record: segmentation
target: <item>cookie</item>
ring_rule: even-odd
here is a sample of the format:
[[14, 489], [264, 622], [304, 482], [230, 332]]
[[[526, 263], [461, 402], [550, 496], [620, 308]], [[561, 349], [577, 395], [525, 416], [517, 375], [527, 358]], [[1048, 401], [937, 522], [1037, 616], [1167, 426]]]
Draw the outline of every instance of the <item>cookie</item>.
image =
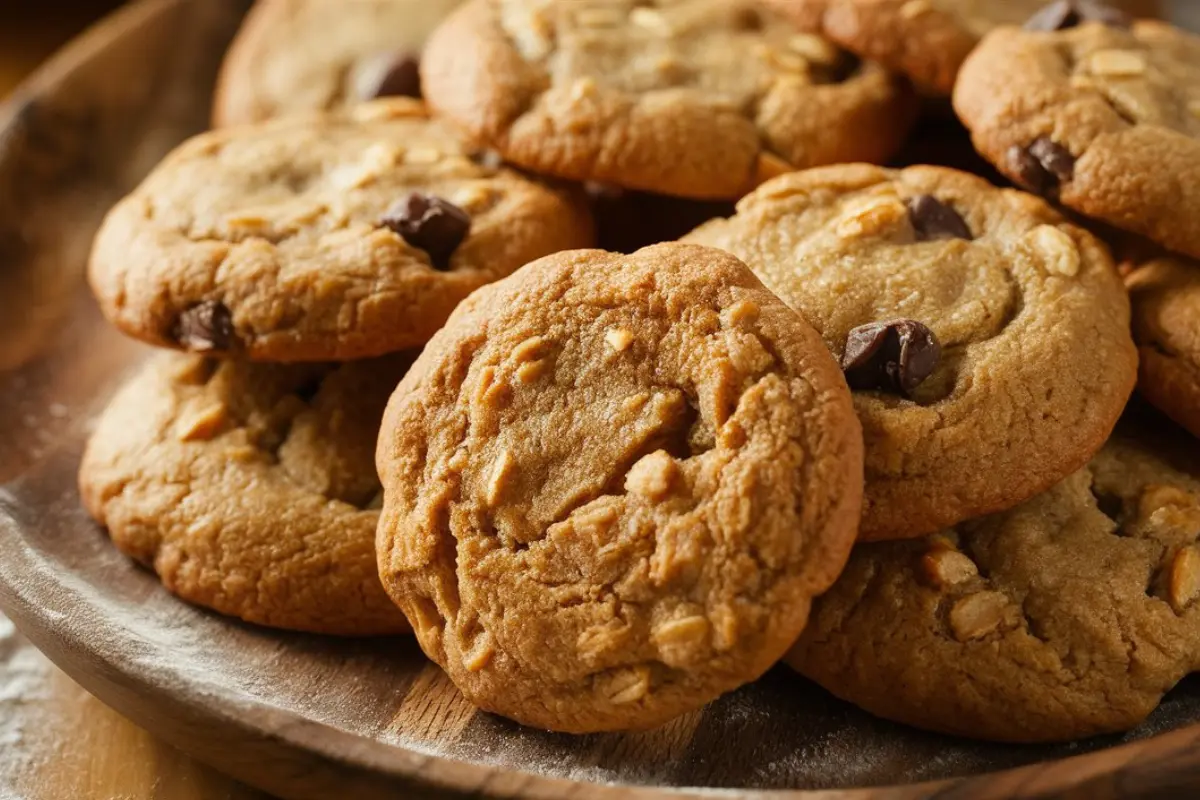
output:
[[213, 117], [216, 126], [259, 122], [281, 116], [338, 108], [384, 96], [420, 97], [419, 58], [426, 37], [461, 0], [259, 0], [248, 14], [223, 63], [214, 102]]
[[976, 149], [1016, 184], [1051, 198], [1083, 214], [1142, 235], [1181, 253], [1200, 255], [1200, 38], [1160, 22], [1142, 21], [1126, 27], [1090, 20], [1087, 14], [1051, 14], [1057, 6], [1033, 21], [1037, 29], [1001, 28], [988, 35], [963, 65], [953, 96], [955, 110], [971, 132]]
[[1173, 433], [1123, 430], [1090, 464], [1050, 490], [1009, 511], [964, 523], [945, 533], [920, 540], [859, 545], [835, 587], [815, 602], [811, 622], [786, 661], [837, 695], [881, 717], [960, 736], [1016, 742], [1060, 741], [1127, 730], [1141, 723], [1180, 679], [1200, 666], [1200, 582], [1200, 463], [1173, 458], [1184, 451], [1170, 443]]
[[817, 335], [733, 257], [707, 248], [668, 243], [625, 256], [590, 249], [547, 257], [469, 298], [427, 347], [388, 405], [376, 460], [386, 490], [377, 548], [384, 585], [411, 622], [423, 649], [476, 705], [534, 727], [577, 733], [654, 727], [759, 676], [783, 655], [805, 624], [811, 599], [834, 581], [853, 541], [861, 500], [861, 436], [843, 379]]
[[382, 589], [377, 574], [374, 543], [381, 489], [372, 460], [380, 422], [387, 400], [412, 360], [399, 355], [344, 365], [270, 365], [168, 353], [152, 359], [117, 394], [99, 420], [83, 457], [79, 481], [84, 504], [121, 551], [154, 570], [168, 590], [189, 602], [260, 625], [329, 634], [370, 635], [406, 632], [407, 624]]
[[1129, 304], [1106, 248], [1088, 232], [1069, 224], [1043, 201], [1026, 193], [996, 188], [974, 176], [937, 166], [890, 170], [867, 165], [841, 165], [782, 176], [741, 201], [737, 216], [703, 225], [684, 240], [728, 249], [748, 263], [764, 283], [815, 326], [844, 367], [864, 429], [867, 485], [861, 539], [913, 538], [966, 519], [1008, 508], [1056, 483], [1086, 463], [1107, 438], [1131, 392], [1136, 378], [1136, 354], [1129, 331]]
[[[765, 0], [766, 4], [774, 8], [805, 30], [820, 34], [864, 58], [868, 58], [908, 77], [928, 96], [950, 96], [961, 64], [983, 36], [998, 26], [1023, 24], [1046, 6], [1046, 0]], [[1107, 4], [1141, 16], [1155, 16], [1157, 3], [1137, 0]], [[1089, 5], [1093, 0], [1076, 0], [1076, 4]]]
[[1139, 369], [1138, 390], [1143, 396], [1194, 435], [1200, 438], [1200, 265], [1172, 258], [1163, 258], [1144, 265], [1133, 271], [1126, 279], [1133, 310], [1133, 332], [1139, 351]]
[[796, 32], [785, 19], [746, 0], [470, 0], [431, 36], [421, 64], [427, 103], [513, 163], [544, 174], [694, 198], [736, 199], [766, 178], [796, 168], [849, 160], [884, 161], [899, 147], [916, 109], [912, 94], [876, 64], [860, 63], [819, 37]]
[[1045, 0], [766, 0], [767, 4], [794, 21], [802, 29], [819, 33], [862, 57], [877, 61], [890, 69], [908, 76], [925, 92], [937, 95], [950, 95], [959, 67], [983, 35], [999, 25], [1022, 23], [1045, 5]]
[[422, 345], [470, 292], [545, 254], [593, 243], [592, 221], [581, 197], [550, 189], [512, 171], [478, 164], [446, 127], [429, 119], [416, 100], [383, 100], [350, 110], [209, 132], [182, 145], [109, 214], [97, 236], [90, 263], [90, 279], [105, 316], [122, 331], [156, 345], [262, 361], [343, 360], [375, 356]]

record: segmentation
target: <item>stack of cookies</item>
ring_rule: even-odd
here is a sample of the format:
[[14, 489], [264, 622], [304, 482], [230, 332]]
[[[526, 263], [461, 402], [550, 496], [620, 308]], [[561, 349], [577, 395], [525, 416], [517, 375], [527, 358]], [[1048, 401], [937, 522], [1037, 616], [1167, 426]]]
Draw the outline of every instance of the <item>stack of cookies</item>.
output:
[[877, 715], [952, 734], [1016, 741], [1064, 740], [1135, 727], [1200, 659], [1200, 468], [1190, 436], [1130, 397], [1134, 388], [1195, 436], [1200, 429], [1200, 264], [1200, 123], [1200, 38], [1091, 0], [1052, 3], [962, 0], [259, 0], [225, 61], [211, 131], [184, 144], [111, 212], [96, 239], [89, 276], [105, 316], [122, 331], [164, 349], [122, 388], [98, 424], [80, 468], [83, 500], [122, 550], [151, 567], [182, 599], [262, 625], [335, 635], [383, 635], [407, 630], [475, 705], [529, 725], [575, 733], [652, 728], [757, 678], [778, 661]]
[[399, 97], [312, 117], [219, 129], [185, 143], [109, 214], [94, 244], [90, 280], [105, 315], [122, 331], [157, 346], [180, 351], [154, 358], [115, 398], [91, 439], [82, 468], [83, 500], [122, 550], [156, 569], [166, 586], [183, 598], [256, 623], [322, 633], [383, 635], [407, 628], [403, 616], [387, 598], [377, 576], [374, 537], [382, 497], [373, 454], [385, 404], [419, 349], [469, 293], [542, 255], [592, 244], [592, 221], [581, 197], [541, 185], [508, 169], [478, 164], [451, 129], [429, 118], [419, 101]]

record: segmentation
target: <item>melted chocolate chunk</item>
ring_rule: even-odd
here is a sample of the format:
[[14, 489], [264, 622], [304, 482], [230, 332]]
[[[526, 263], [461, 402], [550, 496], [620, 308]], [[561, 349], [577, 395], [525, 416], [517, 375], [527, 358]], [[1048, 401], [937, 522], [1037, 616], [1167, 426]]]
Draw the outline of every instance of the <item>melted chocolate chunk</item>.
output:
[[223, 303], [216, 301], [205, 301], [183, 312], [178, 319], [174, 331], [174, 338], [186, 349], [196, 352], [227, 352], [232, 348], [236, 341], [231, 312]]
[[933, 332], [923, 324], [914, 320], [900, 319], [858, 326], [849, 332], [841, 363], [842, 369], [851, 388], [857, 390], [878, 390], [907, 396], [932, 374], [940, 359], [941, 346]]
[[920, 241], [956, 238], [968, 240], [973, 239], [970, 229], [959, 213], [931, 195], [920, 195], [906, 199], [905, 203], [908, 208], [910, 219]]
[[1073, 178], [1076, 159], [1068, 150], [1047, 137], [1039, 137], [1026, 148], [1014, 147], [1009, 150], [1008, 159], [1020, 182], [1032, 190], [1044, 195], [1052, 194], [1058, 190], [1062, 183]]
[[471, 218], [463, 209], [439, 197], [418, 192], [413, 192], [390, 209], [381, 220], [381, 224], [399, 235], [412, 246], [427, 252], [434, 267], [443, 270], [448, 269], [451, 256], [468, 235], [471, 225]]

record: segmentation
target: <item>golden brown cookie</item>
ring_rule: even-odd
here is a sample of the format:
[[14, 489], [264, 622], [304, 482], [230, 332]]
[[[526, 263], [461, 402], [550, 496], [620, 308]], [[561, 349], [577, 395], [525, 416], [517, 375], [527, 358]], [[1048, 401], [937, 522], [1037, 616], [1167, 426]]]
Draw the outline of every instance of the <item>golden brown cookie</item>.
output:
[[925, 91], [938, 95], [949, 95], [961, 64], [983, 35], [998, 25], [1020, 24], [1045, 5], [1045, 0], [766, 0], [767, 4], [778, 9], [803, 29], [820, 33], [865, 58], [869, 58], [909, 77]]
[[1140, 357], [1138, 389], [1143, 396], [1194, 435], [1200, 437], [1200, 265], [1173, 258], [1163, 258], [1138, 267], [1126, 279], [1133, 310], [1133, 330]]
[[1124, 427], [1083, 470], [1013, 510], [958, 525], [954, 530], [922, 540], [859, 545], [834, 588], [815, 602], [811, 623], [786, 661], [837, 695], [878, 715], [919, 727], [963, 736], [1017, 742], [1068, 740], [1134, 728], [1154, 710], [1166, 692], [1200, 663], [1200, 464], [1173, 432]]
[[544, 174], [696, 198], [735, 199], [765, 179], [791, 169], [849, 160], [884, 161], [898, 148], [915, 113], [914, 97], [877, 65], [860, 63], [819, 37], [799, 33], [781, 16], [743, 0], [470, 0], [431, 37], [421, 65], [427, 102], [437, 111], [516, 164]]
[[79, 481], [84, 503], [121, 551], [156, 571], [168, 590], [188, 601], [259, 625], [341, 635], [391, 634], [408, 630], [402, 615], [384, 593], [377, 575], [374, 542], [381, 489], [372, 460], [383, 407], [412, 360], [402, 355], [344, 365], [264, 365], [164, 353], [151, 360], [120, 390], [99, 420], [83, 458]]
[[861, 438], [845, 383], [818, 336], [733, 257], [710, 249], [669, 243], [624, 256], [591, 249], [549, 256], [469, 298], [430, 343], [389, 404], [376, 457], [386, 494], [377, 543], [384, 586], [409, 618], [425, 651], [478, 706], [533, 726], [576, 733], [653, 727], [758, 677], [782, 655], [804, 626], [811, 599], [835, 580], [853, 540], [861, 503]]
[[1001, 28], [988, 35], [964, 64], [954, 94], [954, 107], [970, 131], [977, 150], [1018, 185], [1052, 198], [1081, 213], [1147, 237], [1174, 250], [1200, 257], [1200, 38], [1159, 22], [1141, 21], [1128, 28], [1069, 16], [1040, 16], [1040, 29]]
[[259, 122], [285, 115], [332, 109], [385, 96], [421, 97], [418, 70], [420, 53], [427, 36], [461, 0], [258, 0], [247, 16], [222, 65], [212, 114], [215, 126]]
[[890, 170], [867, 165], [843, 165], [790, 174], [768, 183], [739, 203], [737, 216], [703, 225], [684, 240], [725, 248], [747, 262], [764, 283], [815, 326], [847, 372], [866, 443], [866, 495], [861, 539], [890, 539], [922, 535], [969, 518], [1007, 508], [1055, 484], [1085, 463], [1106, 439], [1133, 389], [1137, 356], [1129, 332], [1129, 304], [1106, 248], [1089, 233], [1068, 223], [1044, 202], [1023, 192], [999, 189], [974, 176], [937, 166]]
[[[923, 91], [935, 96], [950, 96], [960, 65], [983, 36], [998, 26], [1023, 24], [1047, 5], [1047, 0], [764, 0], [805, 30], [819, 33], [864, 58], [869, 58], [912, 79]], [[1157, 12], [1156, 3], [1143, 0], [1120, 0], [1107, 4], [1140, 16], [1152, 16]], [[1094, 0], [1076, 0], [1076, 4], [1089, 4]]]
[[475, 163], [469, 150], [415, 100], [381, 100], [349, 110], [215, 131], [195, 138], [178, 148], [130, 195], [110, 212], [96, 238], [90, 265], [90, 280], [106, 317], [124, 332], [157, 345], [263, 361], [340, 360], [374, 356], [422, 345], [468, 293], [541, 255], [593, 243], [592, 221], [581, 197], [550, 189], [512, 171]]

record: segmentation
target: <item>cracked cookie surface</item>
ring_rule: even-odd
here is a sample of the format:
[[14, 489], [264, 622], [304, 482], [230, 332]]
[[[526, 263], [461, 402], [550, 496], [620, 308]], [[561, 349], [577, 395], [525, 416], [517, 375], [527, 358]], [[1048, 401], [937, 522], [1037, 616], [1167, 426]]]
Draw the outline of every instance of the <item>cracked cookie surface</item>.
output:
[[798, 32], [781, 16], [745, 0], [472, 0], [455, 13], [431, 38], [421, 66], [430, 106], [517, 165], [565, 178], [609, 182], [623, 187], [698, 198], [735, 199], [767, 178], [791, 169], [849, 160], [884, 162], [899, 146], [916, 110], [912, 94], [876, 64], [860, 63], [818, 36]]
[[382, 92], [420, 97], [416, 67], [425, 39], [461, 0], [259, 0], [248, 14], [223, 63], [214, 102], [213, 119], [216, 126], [257, 122], [292, 114], [331, 109], [374, 99]]
[[380, 420], [389, 397], [412, 360], [401, 354], [344, 365], [275, 365], [219, 360], [174, 353], [154, 356], [113, 398], [90, 439], [79, 472], [83, 502], [121, 551], [154, 570], [170, 591], [187, 601], [250, 622], [278, 628], [343, 635], [375, 635], [404, 632], [409, 628], [378, 582], [374, 543], [381, 487], [372, 463]]
[[1200, 438], [1200, 265], [1173, 258], [1162, 258], [1137, 268], [1125, 278], [1133, 309], [1133, 332], [1139, 351], [1139, 370], [1138, 389], [1143, 396], [1194, 435]]
[[[593, 244], [593, 225], [582, 199], [550, 189], [512, 171], [479, 165], [449, 129], [428, 118], [420, 102], [386, 99], [344, 111], [214, 131], [184, 143], [108, 215], [97, 236], [90, 263], [90, 282], [107, 318], [123, 331], [153, 344], [262, 361], [341, 360], [374, 356], [422, 345], [468, 293], [547, 253]], [[458, 210], [434, 217], [430, 208], [416, 209], [405, 201], [415, 194]]]
[[1133, 728], [1147, 717], [1176, 683], [1200, 664], [1200, 544], [1200, 466], [1164, 422], [1149, 430], [1124, 423], [1090, 464], [1052, 489], [1007, 512], [967, 522], [950, 531], [921, 540], [859, 545], [835, 587], [814, 603], [811, 623], [786, 661], [835, 694], [879, 716], [948, 734], [1015, 742], [1063, 741]]
[[954, 108], [971, 132], [976, 148], [1014, 183], [1053, 198], [1076, 211], [1149, 238], [1173, 250], [1200, 257], [1200, 38], [1160, 22], [1140, 21], [1128, 29], [1094, 22], [1049, 32], [1003, 27], [988, 35], [963, 65], [954, 94]]
[[941, 347], [931, 369], [910, 393], [868, 387], [853, 394], [866, 445], [866, 493], [861, 539], [916, 537], [972, 517], [1006, 508], [1046, 489], [1083, 465], [1106, 439], [1133, 389], [1137, 355], [1129, 332], [1129, 303], [1107, 251], [1091, 234], [1068, 223], [1046, 203], [1023, 192], [998, 189], [976, 177], [945, 168], [921, 167], [890, 171], [864, 164], [814, 169], [777, 178], [741, 201], [735, 217], [710, 222], [685, 237], [685, 241], [722, 247], [747, 262], [764, 283], [815, 326], [834, 355], [844, 359], [851, 335], [879, 322], [910, 320], [930, 329]]
[[386, 493], [378, 540], [381, 578], [412, 624], [423, 649], [476, 705], [532, 726], [575, 733], [653, 727], [760, 676], [785, 652], [805, 624], [811, 599], [835, 580], [854, 538], [861, 500], [861, 438], [845, 383], [817, 335], [732, 256], [710, 249], [670, 243], [623, 255], [594, 250], [550, 255], [469, 298], [427, 347], [387, 408], [377, 458]]

